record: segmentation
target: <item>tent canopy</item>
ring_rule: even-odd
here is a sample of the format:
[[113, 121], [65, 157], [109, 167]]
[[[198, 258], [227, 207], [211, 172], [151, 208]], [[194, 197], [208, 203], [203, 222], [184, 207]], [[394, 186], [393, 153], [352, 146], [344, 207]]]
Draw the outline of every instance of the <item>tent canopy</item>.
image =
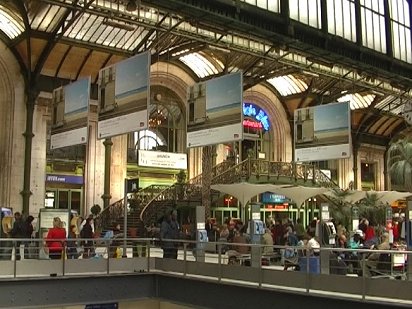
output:
[[283, 195], [293, 200], [297, 205], [299, 207], [308, 199], [317, 195], [322, 194], [331, 190], [327, 188], [317, 188], [298, 186], [283, 185], [261, 184], [254, 184], [242, 182], [243, 183], [227, 184], [216, 184], [211, 186], [212, 189], [220, 191], [231, 195], [237, 198], [244, 207], [251, 198], [257, 195], [266, 192], [271, 192]]

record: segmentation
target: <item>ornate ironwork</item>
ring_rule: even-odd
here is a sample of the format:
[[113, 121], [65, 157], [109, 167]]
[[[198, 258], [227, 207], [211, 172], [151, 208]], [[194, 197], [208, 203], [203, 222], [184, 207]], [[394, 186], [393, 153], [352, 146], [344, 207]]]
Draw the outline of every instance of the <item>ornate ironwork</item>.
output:
[[101, 230], [104, 228], [111, 227], [115, 221], [123, 216], [124, 212], [124, 203], [123, 199], [118, 201], [117, 201], [106, 208], [99, 214], [95, 221], [95, 223], [96, 229]]
[[[96, 227], [99, 229], [110, 227], [121, 218], [124, 216], [124, 200], [122, 199], [112, 204], [108, 207], [104, 209], [96, 219], [95, 222]], [[136, 192], [130, 201], [130, 205], [134, 204], [135, 209], [141, 205], [147, 205], [154, 197], [158, 196], [160, 192], [171, 186], [164, 185], [151, 185]]]
[[[256, 182], [297, 184], [339, 188], [337, 184], [328, 177], [318, 168], [310, 164], [303, 164], [292, 162], [272, 162], [263, 160], [247, 159], [236, 165], [230, 161], [225, 161], [213, 168], [212, 175], [212, 184], [223, 183], [233, 183], [245, 181]], [[178, 201], [200, 200], [202, 192], [202, 175], [199, 175], [185, 183], [181, 184], [177, 183], [171, 186], [158, 186], [154, 185], [146, 188], [136, 193], [136, 197], [139, 201], [139, 205], [144, 205], [139, 218], [147, 225], [157, 219], [157, 214], [165, 212], [166, 208], [175, 206]]]

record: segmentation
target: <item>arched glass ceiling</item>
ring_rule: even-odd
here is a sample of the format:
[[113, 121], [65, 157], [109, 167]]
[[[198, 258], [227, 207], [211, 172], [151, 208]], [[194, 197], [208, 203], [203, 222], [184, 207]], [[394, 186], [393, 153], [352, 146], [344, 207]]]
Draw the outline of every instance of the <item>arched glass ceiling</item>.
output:
[[198, 53], [193, 53], [180, 57], [179, 60], [181, 61], [189, 67], [199, 78], [203, 78], [212, 75], [220, 73], [222, 71], [223, 65], [221, 62], [216, 59], [213, 60], [217, 61], [220, 66], [220, 68], [215, 67], [207, 58]]
[[389, 95], [384, 98], [378, 103], [376, 104], [375, 108], [379, 109], [380, 110], [387, 111], [397, 115], [403, 112], [404, 105], [405, 105], [401, 98], [395, 96]]
[[9, 11], [4, 7], [0, 5], [0, 30], [4, 32], [10, 39], [13, 39], [20, 35], [24, 30], [24, 28], [22, 25], [22, 21], [20, 21]]
[[373, 101], [375, 97], [375, 95], [370, 94], [364, 95], [364, 96], [358, 93], [354, 93], [356, 94], [347, 94], [337, 99], [337, 101], [342, 102], [350, 102], [350, 106], [351, 110], [361, 109], [369, 107], [370, 105]]
[[275, 77], [267, 80], [270, 84], [276, 88], [279, 93], [283, 96], [286, 96], [294, 94], [300, 93], [306, 90], [308, 86], [307, 85], [306, 83], [299, 79], [294, 77], [293, 75], [289, 75], [285, 76]]

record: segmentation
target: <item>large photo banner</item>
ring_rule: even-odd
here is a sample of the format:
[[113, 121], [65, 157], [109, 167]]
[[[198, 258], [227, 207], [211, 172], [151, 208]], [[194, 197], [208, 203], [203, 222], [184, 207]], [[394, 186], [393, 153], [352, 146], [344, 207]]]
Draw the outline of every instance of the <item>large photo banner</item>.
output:
[[189, 148], [228, 142], [238, 141], [243, 139], [243, 86], [242, 73], [238, 72], [209, 80], [205, 82], [199, 83], [189, 88], [188, 97], [187, 122], [187, 147]]
[[299, 162], [316, 161], [346, 158], [350, 157], [351, 151], [351, 131], [350, 108], [349, 102], [342, 102], [298, 109], [294, 112], [295, 161]]
[[90, 99], [90, 76], [89, 78], [79, 80], [63, 87], [58, 88], [53, 91], [53, 100], [51, 138], [51, 149], [55, 149], [70, 146], [87, 143], [88, 135], [88, 118]]
[[99, 107], [98, 130], [98, 139], [102, 139], [127, 133], [145, 129], [148, 127], [148, 113], [150, 101], [150, 72], [151, 56], [150, 52], [145, 52], [100, 70], [99, 75]]

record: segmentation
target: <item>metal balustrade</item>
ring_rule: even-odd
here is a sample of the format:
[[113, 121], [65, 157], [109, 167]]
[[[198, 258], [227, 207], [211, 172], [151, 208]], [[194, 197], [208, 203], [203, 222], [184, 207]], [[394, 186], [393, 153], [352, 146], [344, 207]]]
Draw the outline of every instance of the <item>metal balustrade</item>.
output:
[[[27, 244], [27, 249], [40, 252], [44, 246], [44, 239], [0, 239], [0, 280], [14, 280], [39, 277], [96, 276], [145, 272], [165, 272], [184, 277], [199, 277], [211, 281], [250, 285], [260, 288], [285, 289], [310, 293], [366, 300], [378, 299], [382, 302], [412, 304], [412, 295], [410, 291], [412, 287], [411, 276], [407, 263], [412, 257], [412, 251], [320, 248], [320, 256], [302, 255], [301, 267], [299, 271], [284, 270], [276, 253], [289, 249], [300, 250], [298, 247], [274, 246], [274, 255], [265, 255], [259, 254], [264, 246], [249, 244], [236, 244], [236, 246], [248, 246], [251, 252], [259, 252], [258, 261], [269, 261], [254, 267], [248, 267], [251, 254], [238, 255], [236, 263], [231, 263], [227, 249], [235, 244], [219, 242], [199, 243], [194, 241], [174, 240], [179, 246], [178, 259], [163, 259], [159, 240], [151, 238], [133, 238], [105, 239], [89, 239], [94, 242], [95, 256], [88, 258], [70, 259], [66, 253], [60, 260], [49, 260], [47, 254], [26, 256], [19, 260], [15, 258], [18, 243]], [[382, 262], [384, 267], [374, 273], [364, 267], [359, 274], [337, 275], [332, 266], [335, 257], [341, 252], [355, 253], [359, 256], [358, 263], [363, 266], [367, 264], [367, 256], [372, 253], [388, 256]], [[205, 248], [204, 261], [198, 261], [202, 256], [197, 248]], [[121, 251], [121, 257], [117, 258], [112, 256], [118, 247]], [[74, 239], [80, 244], [82, 239]], [[23, 254], [23, 245], [19, 248]]]

